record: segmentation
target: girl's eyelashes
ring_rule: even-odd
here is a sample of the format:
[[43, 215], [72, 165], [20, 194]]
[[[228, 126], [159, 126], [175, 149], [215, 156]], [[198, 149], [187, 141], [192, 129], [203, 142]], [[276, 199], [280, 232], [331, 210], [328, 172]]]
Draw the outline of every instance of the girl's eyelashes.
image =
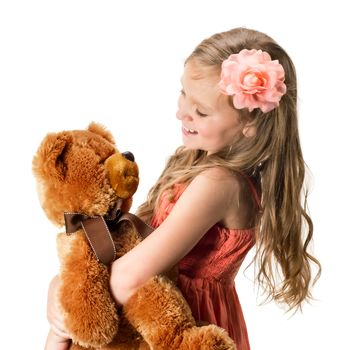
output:
[[208, 115], [203, 113], [201, 113], [197, 108], [196, 110], [196, 114], [200, 116], [201, 117], [205, 117]]

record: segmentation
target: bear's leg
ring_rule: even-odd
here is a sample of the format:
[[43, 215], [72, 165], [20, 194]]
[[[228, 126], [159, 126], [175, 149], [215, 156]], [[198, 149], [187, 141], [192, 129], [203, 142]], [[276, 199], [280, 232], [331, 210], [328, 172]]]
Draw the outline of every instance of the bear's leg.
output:
[[182, 340], [178, 348], [180, 350], [191, 350], [189, 349], [198, 350], [236, 350], [235, 342], [230, 338], [225, 330], [214, 325], [209, 325], [207, 326], [193, 328], [186, 330], [183, 334]]
[[79, 344], [87, 348], [88, 347], [98, 348], [111, 342], [117, 332], [118, 326], [118, 317], [116, 307], [109, 290], [109, 273], [107, 267], [98, 261], [90, 248], [82, 231], [79, 231], [69, 236], [62, 234], [58, 236], [58, 249], [61, 262], [61, 268], [60, 277], [62, 284], [59, 290], [59, 301], [64, 313], [65, 321], [65, 326], [72, 337], [73, 343]]
[[121, 310], [119, 310], [119, 317], [120, 319], [118, 332], [112, 342], [106, 346], [103, 347], [99, 350], [150, 350], [150, 347], [144, 347], [145, 342], [143, 340], [141, 336], [137, 331], [128, 321], [121, 313]]
[[88, 347], [90, 348], [80, 346], [80, 345], [72, 343], [69, 349], [70, 350], [97, 350], [94, 348]]
[[233, 342], [228, 336], [226, 332], [217, 326], [211, 325], [204, 327], [197, 327], [188, 305], [179, 290], [169, 281], [163, 277], [154, 277], [141, 287], [127, 302], [124, 306], [124, 313], [129, 321], [140, 333], [146, 342], [150, 345], [151, 349], [166, 350], [178, 349], [182, 350], [186, 349], [201, 350], [211, 349], [218, 350], [234, 350], [235, 346]]

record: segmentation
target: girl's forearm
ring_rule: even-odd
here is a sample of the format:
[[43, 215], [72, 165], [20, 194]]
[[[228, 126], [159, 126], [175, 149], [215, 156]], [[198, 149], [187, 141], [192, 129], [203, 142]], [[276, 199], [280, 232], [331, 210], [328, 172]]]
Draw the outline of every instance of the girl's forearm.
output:
[[64, 340], [56, 335], [51, 329], [48, 334], [44, 350], [68, 350], [70, 346], [71, 342], [70, 340]]

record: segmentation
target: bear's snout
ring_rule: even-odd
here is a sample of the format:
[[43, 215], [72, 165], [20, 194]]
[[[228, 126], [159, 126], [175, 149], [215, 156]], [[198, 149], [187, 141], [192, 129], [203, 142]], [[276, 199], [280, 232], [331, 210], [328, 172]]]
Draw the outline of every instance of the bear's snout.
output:
[[121, 154], [127, 159], [133, 162], [135, 161], [135, 159], [133, 153], [132, 153], [128, 151], [124, 152]]
[[105, 166], [111, 186], [116, 193], [120, 198], [128, 198], [132, 196], [135, 192], [138, 186], [139, 180], [139, 173], [137, 165], [134, 160], [134, 155], [130, 152], [121, 153], [117, 152], [109, 157], [105, 162]]

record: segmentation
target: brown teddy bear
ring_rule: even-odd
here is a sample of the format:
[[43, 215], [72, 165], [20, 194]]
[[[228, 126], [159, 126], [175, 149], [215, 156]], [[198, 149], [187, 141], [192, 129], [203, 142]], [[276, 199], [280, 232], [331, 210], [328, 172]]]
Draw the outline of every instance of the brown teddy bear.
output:
[[161, 276], [156, 276], [143, 285], [128, 301], [123, 307], [116, 307], [109, 290], [110, 263], [124, 254], [141, 241], [141, 222], [132, 219], [132, 214], [126, 214], [132, 205], [132, 197], [138, 186], [138, 168], [131, 153], [122, 154], [118, 151], [111, 133], [98, 123], [91, 123], [87, 130], [74, 130], [48, 134], [42, 142], [33, 160], [33, 171], [37, 180], [41, 204], [48, 218], [59, 227], [66, 226], [66, 232], [58, 234], [57, 245], [60, 262], [60, 277], [59, 302], [65, 318], [65, 325], [72, 338], [71, 349], [163, 349], [235, 349], [235, 345], [224, 330], [213, 325], [197, 327], [186, 302], [180, 292], [168, 278]]

